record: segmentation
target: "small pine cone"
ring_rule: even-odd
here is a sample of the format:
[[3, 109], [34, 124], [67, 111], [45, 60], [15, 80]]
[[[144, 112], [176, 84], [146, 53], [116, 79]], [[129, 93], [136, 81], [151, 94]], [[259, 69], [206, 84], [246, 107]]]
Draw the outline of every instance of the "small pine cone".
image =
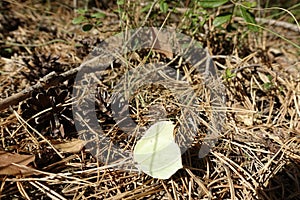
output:
[[42, 54], [34, 54], [32, 58], [28, 59], [24, 58], [23, 60], [26, 66], [26, 67], [30, 70], [25, 72], [21, 72], [31, 83], [35, 83], [42, 77], [43, 77], [53, 71], [59, 73], [65, 72], [67, 67], [62, 65], [59, 61], [59, 56], [46, 55]]
[[28, 122], [31, 126], [44, 135], [48, 136], [57, 137], [66, 137], [70, 138], [76, 135], [76, 129], [74, 123], [71, 105], [66, 105], [66, 100], [70, 98], [70, 94], [69, 90], [65, 85], [60, 87], [52, 87], [45, 91], [33, 92], [31, 97], [25, 102], [21, 105], [22, 113], [22, 117], [27, 120], [29, 120]]

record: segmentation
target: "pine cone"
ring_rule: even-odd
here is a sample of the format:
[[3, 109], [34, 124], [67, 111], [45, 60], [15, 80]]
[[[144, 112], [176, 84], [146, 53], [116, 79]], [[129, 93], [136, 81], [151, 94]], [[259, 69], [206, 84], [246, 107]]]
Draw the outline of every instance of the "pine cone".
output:
[[70, 93], [69, 89], [65, 86], [60, 87], [53, 87], [48, 89], [47, 91], [33, 92], [31, 97], [26, 102], [21, 105], [22, 113], [22, 117], [28, 120], [29, 124], [37, 130], [44, 135], [48, 136], [57, 137], [66, 137], [70, 138], [76, 136], [76, 129], [74, 123], [72, 112], [72, 105], [63, 105], [67, 102], [65, 101], [70, 98]]
[[59, 74], [65, 71], [67, 67], [62, 65], [59, 61], [59, 56], [46, 55], [42, 54], [34, 54], [32, 58], [28, 59], [24, 58], [23, 60], [29, 70], [29, 72], [21, 72], [31, 83], [35, 83], [41, 78], [53, 71], [58, 73]]

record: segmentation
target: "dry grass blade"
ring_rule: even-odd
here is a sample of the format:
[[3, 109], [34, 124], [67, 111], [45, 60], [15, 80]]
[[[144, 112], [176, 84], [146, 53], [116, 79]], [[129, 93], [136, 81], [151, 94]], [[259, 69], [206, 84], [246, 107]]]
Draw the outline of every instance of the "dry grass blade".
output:
[[28, 182], [32, 185], [41, 191], [49, 197], [54, 200], [68, 200], [56, 192], [52, 190], [46, 186], [37, 181], [33, 181], [35, 182]]
[[[51, 148], [62, 158], [64, 157], [52, 144], [49, 140], [48, 140], [40, 133], [28, 124], [16, 111], [13, 111], [16, 116], [18, 120], [20, 120], [21, 123], [24, 127], [24, 123], [25, 124], [32, 130], [40, 136], [44, 141], [48, 143]], [[35, 139], [34, 136], [33, 138]]]
[[[225, 164], [234, 172], [242, 179], [243, 183], [247, 185], [252, 191], [253, 192], [255, 193], [256, 189], [259, 185], [256, 181], [256, 180], [253, 179], [252, 175], [247, 172], [242, 168], [231, 160], [226, 157], [223, 155], [219, 153], [216, 153], [212, 152], [212, 154], [216, 156], [219, 160]], [[238, 172], [238, 169], [244, 173], [246, 176], [247, 174], [247, 178], [242, 174]], [[249, 179], [253, 182], [251, 183], [245, 179]]]
[[208, 197], [209, 198], [213, 197], [212, 196], [212, 195], [208, 190], [206, 187], [199, 178], [194, 175], [190, 169], [186, 168], [185, 169], [189, 175], [190, 175], [193, 180], [194, 181], [196, 182]]
[[26, 192], [21, 182], [17, 182], [17, 186], [19, 190], [19, 191], [24, 198], [28, 200], [30, 200], [30, 198]]

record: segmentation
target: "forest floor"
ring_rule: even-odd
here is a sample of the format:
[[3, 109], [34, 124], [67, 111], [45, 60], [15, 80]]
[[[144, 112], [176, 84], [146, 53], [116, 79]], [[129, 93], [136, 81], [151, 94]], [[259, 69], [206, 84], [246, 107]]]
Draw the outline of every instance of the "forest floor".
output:
[[[263, 23], [259, 18], [256, 22], [265, 28], [257, 32], [251, 31], [239, 16], [231, 20], [232, 26], [218, 28], [213, 26], [211, 21], [216, 15], [208, 15], [204, 26], [200, 28], [201, 15], [191, 18], [186, 18], [188, 10], [193, 8], [180, 2], [176, 4], [169, 1], [169, 12], [163, 13], [159, 5], [154, 6], [150, 15], [146, 15], [152, 4], [147, 1], [127, 1], [123, 4], [110, 3], [102, 4], [97, 1], [87, 4], [79, 1], [78, 5], [74, 5], [74, 1], [3, 0], [0, 4], [0, 171], [0, 199], [7, 199], [300, 199], [300, 36], [300, 31], [290, 14], [282, 11], [276, 20], [286, 24]], [[163, 23], [167, 27], [173, 27], [201, 42], [211, 55], [216, 66], [218, 79], [224, 87], [224, 123], [218, 134], [218, 140], [207, 156], [199, 158], [198, 153], [204, 138], [203, 129], [197, 129], [197, 139], [182, 156], [183, 167], [167, 180], [156, 179], [141, 172], [117, 169], [97, 158], [86, 146], [87, 141], [83, 140], [75, 126], [72, 110], [74, 75], [60, 79], [56, 78], [60, 75], [78, 68], [83, 62], [91, 58], [91, 51], [108, 38], [123, 31], [141, 26], [149, 26], [161, 27]], [[103, 72], [108, 80], [101, 80], [104, 85], [96, 95], [98, 104], [94, 107], [101, 126], [112, 140], [119, 141], [120, 147], [132, 150], [135, 142], [115, 128], [116, 122], [111, 119], [108, 98], [110, 90], [102, 89], [111, 87], [125, 70], [115, 62], [117, 71], [107, 69]], [[152, 85], [130, 99], [130, 106], [132, 117], [138, 126], [149, 125], [150, 112], [146, 107], [157, 98], [163, 107], [173, 106], [173, 110], [167, 112], [168, 118], [180, 119], [181, 104], [169, 100], [165, 93], [153, 94], [159, 89]], [[169, 54], [165, 52], [156, 52], [151, 61], [158, 60], [168, 59]], [[208, 121], [210, 101], [206, 101], [202, 111]], [[136, 64], [139, 59], [145, 57], [145, 52], [138, 52], [139, 56], [129, 62]], [[300, 21], [299, 5], [290, 11], [295, 12], [296, 20]], [[193, 87], [200, 87], [194, 75], [186, 75], [194, 83]], [[272, 16], [271, 9], [264, 9], [260, 16]], [[50, 72], [55, 72], [53, 79], [49, 78]], [[80, 14], [84, 7], [88, 8], [87, 12]], [[215, 13], [219, 13], [221, 9], [215, 9]], [[269, 21], [269, 17], [260, 17]]]

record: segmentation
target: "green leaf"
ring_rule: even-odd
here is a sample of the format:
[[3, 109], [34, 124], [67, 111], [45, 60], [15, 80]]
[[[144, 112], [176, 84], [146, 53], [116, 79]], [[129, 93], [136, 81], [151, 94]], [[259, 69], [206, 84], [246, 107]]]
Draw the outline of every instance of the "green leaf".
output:
[[268, 90], [272, 88], [273, 84], [270, 82], [266, 83], [264, 83], [263, 86], [265, 90]]
[[218, 27], [225, 23], [229, 22], [231, 18], [232, 14], [223, 14], [225, 15], [220, 15], [216, 17], [213, 21], [213, 26]]
[[168, 9], [168, 4], [166, 2], [162, 1], [161, 3], [160, 1], [159, 7], [160, 5], [160, 9], [163, 13], [167, 13]]
[[267, 76], [270, 82], [271, 80], [272, 82], [273, 77], [271, 75], [267, 75]]
[[228, 2], [230, 0], [201, 0], [200, 2], [199, 0], [199, 5], [203, 7], [204, 8], [213, 8], [218, 7]]
[[76, 12], [77, 13], [81, 15], [83, 15], [88, 11], [85, 9], [77, 9]]
[[76, 42], [74, 46], [77, 48], [82, 47], [83, 47], [83, 44], [77, 43]]
[[256, 2], [252, 2], [246, 1], [248, 2], [242, 2], [243, 5], [250, 8], [253, 8], [257, 6], [257, 3]]
[[98, 20], [95, 22], [96, 27], [97, 26], [102, 25], [102, 21]]
[[93, 13], [91, 16], [91, 17], [96, 18], [98, 19], [103, 18], [106, 16], [105, 14], [101, 12], [96, 12], [98, 13]]
[[125, 4], [125, 1], [123, 0], [117, 0], [117, 5], [120, 5], [118, 6], [123, 5]]
[[150, 3], [146, 5], [146, 6], [141, 9], [141, 13], [148, 12], [152, 5]]
[[6, 48], [3, 50], [7, 53], [11, 54], [13, 52], [12, 48]]
[[[256, 24], [255, 18], [253, 14], [248, 10], [244, 7], [240, 6], [241, 15], [244, 20], [248, 23], [255, 24]], [[251, 30], [257, 32], [259, 30], [257, 26], [251, 25], [249, 24], [248, 27]]]
[[231, 72], [232, 71], [228, 68], [226, 68], [225, 73], [225, 79], [227, 79], [227, 80], [232, 78], [236, 76], [236, 74]]
[[75, 24], [80, 24], [86, 21], [86, 18], [82, 15], [81, 15], [77, 17], [72, 20], [72, 23]]
[[91, 24], [86, 24], [82, 26], [82, 30], [85, 32], [86, 32], [90, 31], [93, 27], [93, 25]]

